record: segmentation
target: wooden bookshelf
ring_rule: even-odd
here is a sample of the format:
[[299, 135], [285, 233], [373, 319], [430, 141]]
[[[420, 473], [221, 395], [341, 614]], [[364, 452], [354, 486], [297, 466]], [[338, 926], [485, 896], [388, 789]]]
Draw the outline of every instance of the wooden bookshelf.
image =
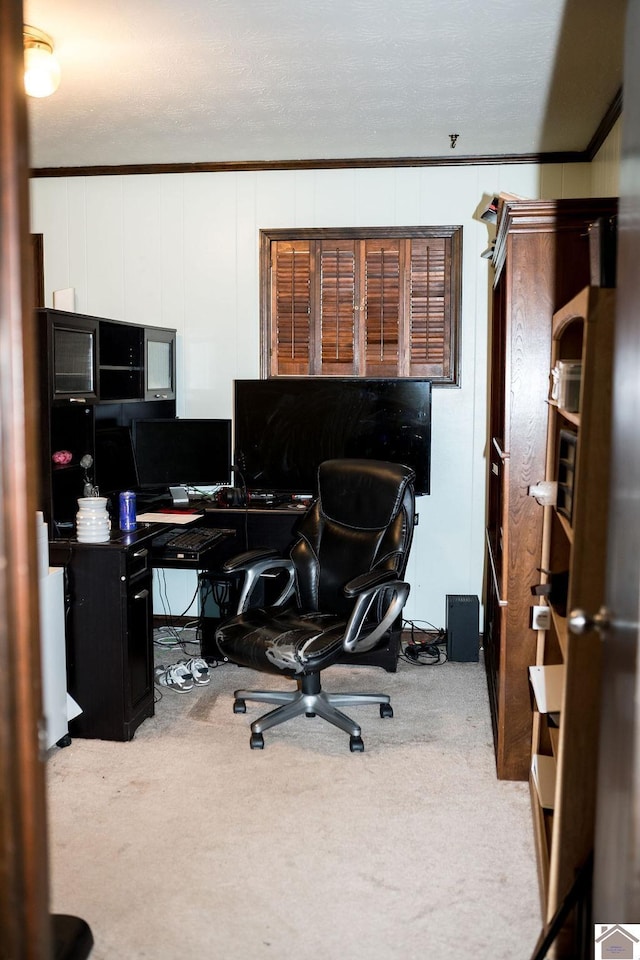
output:
[[[559, 706], [559, 715], [536, 708], [532, 742], [531, 793], [543, 919], [548, 924], [568, 893], [579, 870], [592, 851], [594, 834], [599, 710], [601, 639], [594, 630], [579, 634], [572, 631], [572, 610], [598, 608], [604, 600], [605, 554], [607, 520], [612, 351], [615, 290], [587, 287], [554, 314], [552, 333], [552, 367], [563, 357], [582, 360], [579, 411], [568, 412], [556, 403], [549, 406], [546, 480], [563, 481], [571, 489], [561, 514], [559, 505], [544, 507], [545, 549], [543, 565], [551, 576], [568, 572], [566, 598], [557, 596], [551, 606], [550, 627], [539, 644], [534, 675], [540, 688], [544, 675], [551, 670], [555, 681], [561, 680], [561, 690], [554, 686], [553, 707]], [[573, 957], [572, 921], [571, 917], [554, 945], [553, 957]], [[562, 440], [570, 430], [576, 435], [569, 471], [563, 463]], [[540, 787], [541, 769], [547, 776], [543, 803]], [[549, 769], [555, 768], [555, 784], [550, 788]]]

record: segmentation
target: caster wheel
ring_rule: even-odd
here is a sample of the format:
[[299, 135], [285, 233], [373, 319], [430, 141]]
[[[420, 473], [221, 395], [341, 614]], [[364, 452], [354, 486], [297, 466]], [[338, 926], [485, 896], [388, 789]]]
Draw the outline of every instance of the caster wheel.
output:
[[363, 741], [361, 737], [351, 736], [350, 739], [350, 748], [351, 752], [364, 752], [364, 745]]
[[59, 740], [55, 743], [58, 747], [63, 748], [70, 746], [72, 741], [70, 735], [66, 734]]
[[380, 716], [383, 718], [389, 718], [393, 717], [393, 707], [389, 704], [380, 704]]
[[250, 744], [251, 749], [264, 749], [264, 739], [262, 733], [251, 733]]
[[306, 717], [312, 718], [316, 716], [317, 715], [313, 712], [306, 712]]
[[235, 699], [233, 706], [233, 712], [237, 714], [242, 714], [246, 713], [246, 704], [244, 700], [240, 699]]

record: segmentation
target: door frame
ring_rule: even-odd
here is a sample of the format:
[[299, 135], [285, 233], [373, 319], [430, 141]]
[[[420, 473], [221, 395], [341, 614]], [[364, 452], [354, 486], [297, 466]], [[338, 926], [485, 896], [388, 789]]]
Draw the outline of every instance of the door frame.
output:
[[28, 139], [25, 95], [23, 85], [22, 0], [0, 0], [0, 300], [0, 610], [0, 860], [0, 944], [3, 956], [39, 960], [52, 956], [48, 898], [48, 861], [45, 794], [44, 760], [39, 743], [42, 712], [40, 665], [38, 573], [35, 517], [37, 506], [37, 406], [32, 261], [28, 229]]
[[602, 632], [603, 662], [594, 872], [593, 915], [594, 923], [636, 923], [640, 917], [640, 701], [638, 669], [638, 652], [640, 645], [640, 433], [637, 422], [640, 411], [640, 324], [637, 317], [640, 300], [640, 277], [637, 270], [640, 253], [640, 96], [640, 0], [629, 0], [625, 36], [623, 140], [621, 162], [614, 359], [612, 381], [613, 403], [606, 589], [605, 602], [611, 626]]

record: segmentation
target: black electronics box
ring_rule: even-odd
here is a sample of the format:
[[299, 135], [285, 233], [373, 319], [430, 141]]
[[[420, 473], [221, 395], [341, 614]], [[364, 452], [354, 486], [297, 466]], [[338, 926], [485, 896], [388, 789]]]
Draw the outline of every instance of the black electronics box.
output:
[[446, 595], [446, 618], [447, 656], [450, 661], [461, 662], [477, 662], [479, 658], [480, 635], [479, 630], [479, 598], [474, 595]]
[[602, 217], [589, 225], [589, 242], [590, 282], [591, 286], [608, 287], [616, 287], [617, 247], [617, 217]]

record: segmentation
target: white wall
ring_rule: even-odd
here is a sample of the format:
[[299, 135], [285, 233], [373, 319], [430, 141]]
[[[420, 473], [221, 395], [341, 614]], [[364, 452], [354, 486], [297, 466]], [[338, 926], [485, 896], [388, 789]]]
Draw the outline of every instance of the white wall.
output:
[[592, 173], [592, 196], [619, 196], [620, 166], [622, 142], [622, 129], [623, 121], [622, 116], [615, 124], [606, 140], [598, 152], [590, 166]]
[[[75, 288], [77, 312], [178, 329], [178, 415], [231, 417], [233, 379], [259, 377], [259, 332], [258, 233], [261, 228], [463, 224], [461, 388], [435, 388], [433, 407], [432, 494], [419, 499], [419, 520], [408, 570], [412, 591], [405, 612], [406, 618], [444, 627], [445, 594], [483, 595], [488, 311], [492, 279], [490, 263], [479, 255], [488, 246], [488, 227], [478, 218], [488, 199], [501, 190], [531, 197], [589, 196], [592, 190], [589, 164], [536, 166], [526, 165], [216, 173], [37, 179], [32, 181], [32, 231], [44, 235], [45, 295], [50, 306], [54, 289]], [[166, 581], [171, 614], [182, 614], [192, 597], [195, 575], [167, 570]], [[164, 612], [157, 592], [155, 612]]]

